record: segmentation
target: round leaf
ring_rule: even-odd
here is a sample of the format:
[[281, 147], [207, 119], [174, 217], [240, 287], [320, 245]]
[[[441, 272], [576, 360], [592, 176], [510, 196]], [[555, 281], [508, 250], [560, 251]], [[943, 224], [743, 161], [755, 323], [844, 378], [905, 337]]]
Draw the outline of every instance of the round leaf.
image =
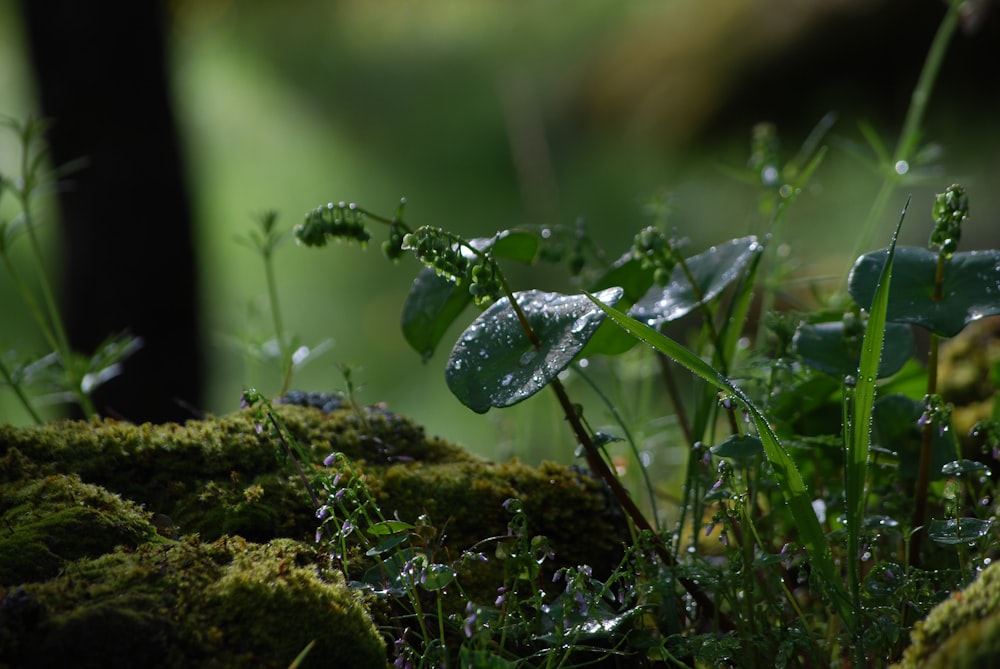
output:
[[[797, 330], [793, 340], [795, 351], [809, 367], [840, 378], [846, 375], [857, 374], [860, 355], [860, 341], [856, 350], [851, 350], [845, 340], [843, 322], [832, 322], [804, 325]], [[894, 374], [901, 369], [913, 354], [915, 342], [913, 334], [909, 326], [901, 323], [887, 323], [878, 373], [879, 378], [885, 378]]]
[[[523, 329], [508, 299], [502, 299], [492, 305], [462, 334], [452, 351], [446, 367], [446, 380], [451, 390], [466, 406], [482, 414], [492, 407], [503, 407], [515, 404], [533, 395], [546, 385], [574, 359], [597, 329], [606, 314], [585, 295], [572, 296], [532, 290], [516, 293], [514, 297], [542, 346], [537, 351]], [[622, 295], [622, 288], [608, 288], [596, 294], [597, 299], [612, 306]]]
[[943, 520], [937, 519], [931, 520], [927, 528], [928, 535], [935, 543], [946, 545], [971, 544], [986, 536], [992, 525], [992, 520], [986, 520], [974, 518], [962, 518], [960, 519], [947, 519]]
[[684, 261], [698, 286], [697, 292], [679, 265], [673, 269], [669, 283], [665, 287], [653, 286], [629, 312], [629, 316], [653, 326], [678, 319], [695, 309], [702, 303], [712, 300], [739, 277], [748, 263], [762, 248], [753, 236], [731, 240], [690, 258]]
[[[941, 336], [952, 337], [972, 321], [1000, 313], [1000, 251], [994, 250], [955, 253], [944, 265], [941, 299], [934, 300], [935, 276], [938, 254], [922, 247], [896, 247], [887, 317], [888, 321], [918, 324]], [[863, 255], [856, 262], [849, 279], [849, 293], [861, 307], [868, 308], [871, 304], [880, 272], [887, 254], [882, 250]]]
[[758, 455], [763, 454], [763, 446], [760, 438], [754, 435], [733, 435], [728, 438], [719, 444], [714, 446], [710, 449], [713, 455], [744, 462]]

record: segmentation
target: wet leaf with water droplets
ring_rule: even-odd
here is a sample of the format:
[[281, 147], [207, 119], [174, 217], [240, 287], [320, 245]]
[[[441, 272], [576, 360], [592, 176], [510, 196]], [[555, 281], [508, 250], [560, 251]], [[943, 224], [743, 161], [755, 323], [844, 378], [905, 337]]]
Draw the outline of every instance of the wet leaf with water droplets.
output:
[[[415, 279], [404, 304], [401, 323], [404, 337], [411, 347], [419, 353], [425, 361], [430, 358], [446, 331], [473, 300], [466, 286], [457, 286], [447, 278], [440, 276], [431, 268], [424, 268]], [[472, 246], [481, 251], [492, 249], [495, 256], [527, 263], [532, 262], [537, 254], [540, 242], [536, 235], [525, 231], [507, 230], [491, 238], [480, 238], [468, 240]], [[472, 258], [472, 253], [466, 249], [462, 253]]]
[[[521, 326], [512, 307], [505, 297], [487, 309], [461, 336], [452, 351], [446, 369], [446, 380], [451, 390], [466, 406], [482, 414], [492, 407], [503, 407], [515, 404], [538, 392], [571, 363], [604, 320], [605, 314], [585, 295], [574, 296], [533, 290], [516, 293], [515, 299], [542, 345], [536, 350]], [[619, 288], [608, 288], [595, 296], [611, 306], [620, 299], [623, 291]]]
[[[845, 339], [843, 321], [803, 325], [798, 328], [793, 339], [794, 350], [809, 367], [840, 378], [857, 374], [861, 350], [850, 350], [849, 342]], [[913, 355], [915, 340], [909, 326], [899, 323], [889, 323], [886, 327], [879, 368], [879, 378], [886, 378], [900, 370]]]
[[965, 543], [973, 543], [986, 536], [992, 525], [992, 520], [985, 520], [974, 518], [960, 518], [962, 519], [931, 520], [927, 529], [928, 536], [936, 543], [946, 545], [953, 545]]
[[750, 261], [762, 248], [757, 242], [756, 237], [751, 236], [732, 240], [689, 258], [685, 262], [698, 286], [696, 291], [680, 266], [674, 267], [669, 283], [664, 287], [654, 286], [635, 305], [628, 313], [634, 318], [653, 326], [675, 320], [689, 313], [703, 303], [713, 299], [741, 276], [744, 269]]
[[[890, 291], [887, 321], [917, 324], [941, 336], [950, 337], [959, 333], [969, 322], [1000, 313], [1000, 250], [957, 252], [945, 263], [940, 301], [933, 299], [938, 254], [924, 247], [896, 247], [893, 272], [894, 276]], [[865, 309], [870, 306], [881, 269], [885, 261], [885, 249], [863, 255], [856, 262], [849, 278], [849, 291], [853, 299]]]

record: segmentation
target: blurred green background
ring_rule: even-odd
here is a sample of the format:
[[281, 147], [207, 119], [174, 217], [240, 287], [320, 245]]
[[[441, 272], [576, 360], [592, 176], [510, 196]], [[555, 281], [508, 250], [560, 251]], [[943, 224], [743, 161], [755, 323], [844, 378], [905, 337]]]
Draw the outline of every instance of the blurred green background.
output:
[[[409, 225], [436, 224], [473, 238], [518, 225], [573, 225], [580, 218], [612, 257], [626, 250], [636, 229], [650, 222], [644, 204], [669, 192], [674, 210], [669, 224], [695, 254], [712, 244], [759, 230], [758, 188], [735, 179], [720, 167], [743, 168], [748, 158], [750, 129], [757, 121], [776, 121], [788, 159], [825, 112], [838, 111], [829, 155], [806, 194], [787, 216], [783, 242], [797, 276], [831, 289], [850, 267], [852, 250], [880, 182], [845, 146], [862, 142], [857, 122], [869, 121], [890, 146], [895, 144], [909, 95], [944, 6], [942, 2], [802, 2], [598, 0], [381, 2], [247, 2], [170, 2], [169, 33], [173, 89], [196, 211], [205, 346], [210, 367], [204, 412], [223, 413], [236, 408], [244, 385], [274, 393], [281, 384], [276, 371], [249, 363], [226, 339], [271, 337], [260, 259], [236, 242], [262, 209], [275, 208], [289, 231], [307, 210], [329, 201], [352, 201], [389, 216], [403, 196]], [[365, 252], [346, 245], [307, 250], [289, 243], [275, 258], [286, 327], [309, 346], [331, 338], [335, 346], [296, 377], [295, 388], [330, 391], [344, 388], [338, 365], [352, 364], [363, 403], [379, 402], [488, 457], [570, 461], [575, 446], [547, 392], [509, 410], [475, 416], [450, 396], [442, 375], [448, 348], [472, 314], [426, 365], [406, 346], [399, 329], [400, 309], [418, 265], [410, 259], [391, 266], [373, 243]], [[957, 179], [969, 190], [974, 216], [963, 249], [998, 245], [995, 214], [1000, 210], [997, 81], [986, 60], [998, 23], [993, 18], [976, 34], [958, 36], [927, 118], [927, 137], [942, 148], [933, 180], [901, 190], [873, 239], [883, 245], [908, 192], [914, 195], [903, 243], [925, 244], [932, 195]], [[652, 460], [665, 468], [683, 460], [685, 453], [663, 448], [674, 440], [666, 403], [648, 379], [631, 390], [623, 383], [604, 381]], [[16, 6], [0, 2], [0, 114], [23, 118], [36, 107]], [[0, 349], [33, 348], [32, 331], [5, 279], [0, 281]], [[516, 287], [570, 288], [558, 273], [514, 270]], [[618, 370], [620, 382], [645, 378], [654, 365], [637, 351]], [[608, 424], [609, 414], [573, 380], [596, 428]], [[0, 393], [0, 420], [26, 422], [8, 392]], [[0, 170], [10, 173], [17, 158], [13, 141], [0, 138]]]

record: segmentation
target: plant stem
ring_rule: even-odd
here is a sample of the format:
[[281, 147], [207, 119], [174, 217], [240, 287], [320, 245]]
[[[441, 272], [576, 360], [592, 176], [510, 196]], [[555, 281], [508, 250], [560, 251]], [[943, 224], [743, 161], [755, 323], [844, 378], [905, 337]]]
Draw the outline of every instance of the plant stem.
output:
[[31, 403], [20, 384], [15, 382], [11, 373], [0, 357], [0, 373], [9, 387], [12, 388], [22, 405], [26, 410], [37, 425], [42, 425], [44, 422]]
[[[939, 26], [927, 55], [916, 85], [911, 96], [911, 100], [897, 144], [893, 158], [898, 162], [909, 163], [920, 139], [921, 125], [937, 78], [944, 60], [948, 45], [959, 24], [960, 18], [960, 8], [964, 0], [950, 0], [948, 11]], [[902, 175], [896, 169], [895, 164], [883, 165], [883, 181], [867, 217], [854, 251], [853, 257], [858, 257], [864, 248], [868, 248], [877, 222], [881, 219], [890, 198]]]
[[280, 357], [283, 368], [283, 380], [280, 393], [285, 393], [289, 388], [291, 382], [293, 369], [292, 352], [288, 350], [288, 343], [285, 336], [277, 288], [277, 283], [274, 270], [272, 254], [269, 249], [263, 254], [266, 281], [268, 288], [270, 307]]
[[63, 364], [67, 384], [87, 418], [94, 416], [96, 412], [88, 393], [83, 389], [83, 375], [79, 373], [75, 359], [67, 337], [45, 266], [44, 257], [32, 220], [31, 203], [35, 188], [35, 165], [31, 158], [31, 145], [36, 132], [40, 132], [40, 124], [29, 121], [20, 128], [23, 147], [21, 161], [22, 186], [14, 190], [20, 201], [24, 224], [38, 270], [39, 285], [47, 313], [47, 320], [36, 306], [32, 311], [43, 332], [48, 332], [47, 338], [56, 343], [55, 348]]
[[[554, 378], [550, 383], [557, 396], [564, 413], [578, 441], [583, 448], [586, 460], [593, 473], [607, 484], [623, 509], [638, 529], [649, 533], [653, 538], [655, 551], [667, 567], [676, 566], [676, 560], [670, 552], [661, 537], [636, 505], [627, 491], [602, 457], [599, 450], [582, 424], [576, 409], [570, 400], [559, 378]], [[714, 604], [694, 581], [686, 578], [678, 578], [678, 580], [701, 608], [707, 618], [713, 618], [718, 615], [724, 626], [731, 629], [733, 625], [724, 614], [716, 611]]]
[[[911, 566], [917, 567], [921, 564], [920, 551], [923, 534], [923, 527], [926, 521], [927, 501], [933, 450], [933, 430], [935, 426], [936, 420], [929, 420], [922, 425], [921, 438], [921, 448], [918, 474], [914, 494], [914, 511], [911, 522], [912, 531], [910, 536], [909, 559]], [[930, 336], [927, 370], [928, 375], [927, 392], [928, 397], [936, 393], [939, 340], [939, 336], [932, 332]]]

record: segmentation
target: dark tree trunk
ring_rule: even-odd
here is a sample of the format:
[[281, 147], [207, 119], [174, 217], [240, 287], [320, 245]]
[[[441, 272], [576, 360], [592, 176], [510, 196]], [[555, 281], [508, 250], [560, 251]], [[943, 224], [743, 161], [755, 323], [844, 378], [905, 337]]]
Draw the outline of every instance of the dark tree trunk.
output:
[[129, 1], [96, 4], [69, 0], [21, 0], [42, 113], [51, 123], [48, 139], [54, 165], [85, 157], [87, 162], [60, 193], [62, 264], [62, 304], [73, 349], [90, 354], [108, 336], [126, 330], [144, 339], [144, 347], [125, 363], [124, 373], [100, 389], [95, 397], [100, 413], [136, 421], [161, 422], [188, 418], [201, 401], [202, 372], [191, 217], [166, 70], [163, 5], [159, 2]]

